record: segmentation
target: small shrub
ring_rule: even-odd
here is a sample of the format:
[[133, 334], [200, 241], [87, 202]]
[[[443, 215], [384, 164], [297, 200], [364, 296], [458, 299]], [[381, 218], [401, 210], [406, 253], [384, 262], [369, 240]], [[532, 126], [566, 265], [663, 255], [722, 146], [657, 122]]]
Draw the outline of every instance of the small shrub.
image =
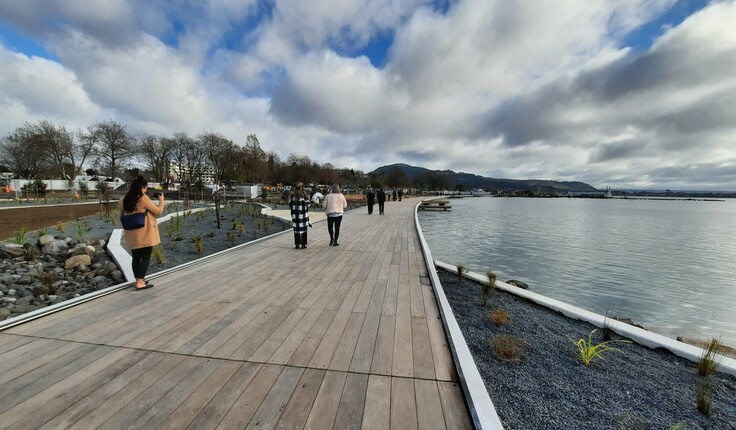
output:
[[712, 407], [712, 398], [713, 390], [712, 385], [709, 378], [703, 378], [698, 381], [696, 392], [696, 405], [698, 411], [705, 415], [710, 415]]
[[508, 311], [502, 308], [498, 308], [490, 312], [489, 315], [490, 320], [497, 326], [502, 326], [508, 324], [510, 320]]
[[483, 302], [484, 306], [487, 305], [488, 300], [495, 291], [496, 287], [496, 281], [497, 277], [496, 273], [492, 271], [488, 271], [487, 276], [488, 280], [482, 284], [482, 294]]
[[520, 361], [525, 350], [526, 349], [525, 344], [522, 339], [507, 335], [500, 335], [495, 337], [491, 340], [491, 344], [494, 355], [503, 362], [510, 363], [515, 363]]
[[163, 264], [165, 260], [165, 254], [162, 245], [158, 245], [153, 248], [152, 253], [155, 263], [159, 265]]
[[241, 234], [244, 233], [245, 229], [245, 227], [243, 223], [239, 223], [241, 224], [238, 224], [238, 230]]
[[708, 345], [704, 350], [698, 363], [698, 375], [702, 377], [707, 377], [715, 373], [717, 369], [720, 365], [724, 358], [724, 355], [722, 355], [723, 347], [722, 343], [718, 339], [712, 338]]
[[56, 274], [52, 272], [47, 272], [36, 275], [36, 278], [44, 284], [42, 286], [34, 287], [33, 292], [34, 296], [51, 295], [56, 293], [56, 288], [53, 284], [56, 280]]
[[199, 220], [203, 219], [205, 215], [205, 213], [204, 211], [200, 211], [196, 213], [196, 218]]
[[235, 239], [235, 237], [233, 233], [231, 232], [227, 232], [226, 237], [229, 242], [233, 243]]
[[207, 232], [207, 236], [211, 238], [215, 236], [215, 231], [213, 231], [211, 230], [208, 234]]
[[60, 222], [57, 223], [55, 227], [59, 232], [64, 233], [64, 223], [60, 221]]
[[23, 257], [25, 261], [31, 261], [35, 259], [39, 254], [36, 248], [34, 247], [27, 247], [29, 248], [24, 248], [23, 253]]
[[38, 230], [37, 231], [39, 237], [43, 236], [48, 234], [48, 231], [46, 227], [43, 227]]
[[[182, 226], [182, 221], [180, 216], [178, 214], [173, 220], [173, 224], [176, 231], [180, 231], [180, 230]], [[168, 221], [171, 222], [171, 221], [172, 220]]]
[[457, 266], [457, 273], [459, 278], [462, 279], [464, 278], [468, 270], [466, 266], [459, 264]]
[[616, 342], [625, 343], [632, 343], [627, 340], [617, 340], [605, 341], [595, 345], [592, 340], [592, 336], [598, 330], [596, 329], [592, 330], [587, 339], [583, 338], [579, 339], [577, 342], [574, 342], [578, 348], [581, 359], [584, 365], [588, 366], [594, 359], [598, 358], [603, 359], [603, 353], [610, 351], [621, 351], [608, 345]]
[[203, 249], [202, 237], [200, 236], [196, 236], [192, 237], [192, 239], [193, 244], [194, 242], [195, 252], [198, 256], [202, 253]]
[[89, 190], [90, 192], [87, 182], [79, 182], [78, 186], [79, 190], [80, 193], [83, 200], [87, 200], [89, 196]]
[[25, 243], [26, 236], [27, 234], [26, 228], [23, 224], [18, 232], [14, 234], [13, 239], [13, 243], [21, 245]]

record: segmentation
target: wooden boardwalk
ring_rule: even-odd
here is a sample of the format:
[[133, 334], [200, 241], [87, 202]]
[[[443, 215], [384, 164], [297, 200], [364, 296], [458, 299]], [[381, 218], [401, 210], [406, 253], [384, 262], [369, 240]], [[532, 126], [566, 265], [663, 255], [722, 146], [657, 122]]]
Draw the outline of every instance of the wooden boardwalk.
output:
[[239, 429], [301, 428], [324, 429], [459, 429], [472, 427], [447, 343], [413, 223], [414, 198], [400, 202], [386, 202], [386, 216], [368, 215], [365, 207], [344, 215], [339, 247], [329, 247], [325, 222], [318, 223], [309, 231], [309, 249], [295, 251], [291, 232], [153, 279], [157, 287], [142, 291], [124, 290], [0, 332], [0, 428], [87, 429]]

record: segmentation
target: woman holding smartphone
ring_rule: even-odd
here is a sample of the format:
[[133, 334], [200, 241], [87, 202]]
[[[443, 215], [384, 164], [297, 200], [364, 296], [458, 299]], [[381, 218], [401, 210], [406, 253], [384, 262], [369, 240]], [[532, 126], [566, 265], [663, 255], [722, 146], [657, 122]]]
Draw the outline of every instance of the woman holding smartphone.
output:
[[146, 195], [148, 184], [144, 177], [139, 175], [132, 183], [127, 193], [119, 202], [121, 214], [146, 213], [144, 227], [131, 230], [124, 230], [124, 239], [132, 254], [132, 268], [136, 281], [135, 288], [139, 290], [153, 287], [153, 285], [145, 281], [145, 276], [148, 268], [153, 247], [161, 242], [156, 218], [163, 213], [164, 205], [164, 193], [158, 193], [158, 205], [154, 204], [152, 200]]

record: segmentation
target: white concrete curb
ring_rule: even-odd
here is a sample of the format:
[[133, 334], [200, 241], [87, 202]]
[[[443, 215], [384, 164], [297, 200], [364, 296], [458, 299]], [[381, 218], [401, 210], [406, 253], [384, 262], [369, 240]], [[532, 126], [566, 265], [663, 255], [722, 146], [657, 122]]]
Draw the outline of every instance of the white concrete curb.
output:
[[[664, 348], [678, 356], [697, 363], [703, 354], [703, 349], [615, 320], [606, 317], [580, 308], [497, 280], [497, 288], [559, 312], [570, 318], [586, 321], [601, 328], [605, 325], [618, 334], [650, 348]], [[736, 360], [724, 357], [717, 371], [736, 376]], [[466, 277], [478, 282], [483, 283], [487, 281], [487, 277], [478, 273], [467, 272]], [[456, 274], [457, 267], [443, 262], [435, 261], [436, 266]]]
[[[108, 254], [114, 259], [118, 266], [123, 272], [125, 279], [129, 282], [136, 281], [132, 269], [132, 256], [122, 247], [121, 242], [123, 235], [123, 229], [114, 229], [110, 237], [107, 247]], [[172, 214], [168, 214], [160, 218], [157, 218], [157, 223], [160, 224], [168, 221], [173, 217], [178, 215], [180, 216], [188, 212], [194, 213], [205, 210], [212, 209], [211, 207], [202, 207], [204, 208], [199, 208], [182, 211]]]
[[476, 428], [484, 430], [503, 429], [503, 426], [498, 416], [471, 354], [450, 306], [436, 272], [430, 250], [425, 240], [419, 223], [417, 213], [421, 201], [415, 206], [414, 213], [415, 225], [425, 259], [425, 263], [432, 283], [435, 295], [442, 317], [443, 323], [450, 347], [472, 419]]

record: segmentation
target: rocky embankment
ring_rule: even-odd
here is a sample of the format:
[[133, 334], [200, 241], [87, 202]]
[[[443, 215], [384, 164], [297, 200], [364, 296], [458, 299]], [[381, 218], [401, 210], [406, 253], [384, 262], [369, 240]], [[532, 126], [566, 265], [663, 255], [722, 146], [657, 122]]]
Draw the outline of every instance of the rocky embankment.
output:
[[15, 244], [11, 243], [0, 244], [0, 320], [9, 318], [70, 299], [123, 282], [125, 277], [105, 251], [106, 239], [75, 239], [63, 236], [43, 235], [34, 243]]

